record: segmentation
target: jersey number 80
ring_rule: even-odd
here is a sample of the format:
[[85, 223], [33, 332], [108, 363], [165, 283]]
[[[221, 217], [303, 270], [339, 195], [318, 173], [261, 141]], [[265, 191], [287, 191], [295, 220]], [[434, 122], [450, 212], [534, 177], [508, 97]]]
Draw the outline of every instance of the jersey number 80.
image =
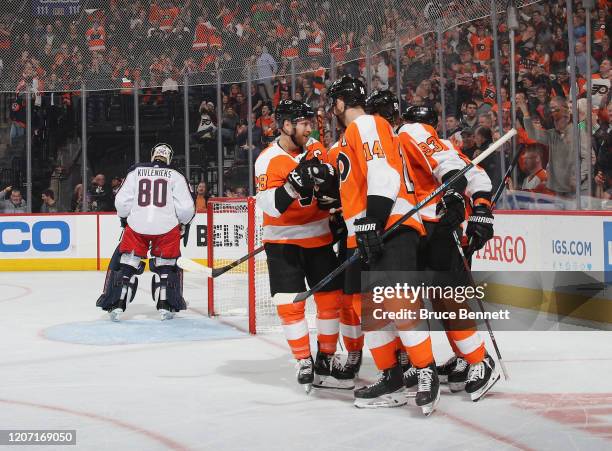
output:
[[157, 179], [153, 182], [149, 179], [144, 178], [139, 180], [138, 201], [138, 205], [141, 207], [146, 207], [152, 204], [157, 207], [162, 207], [166, 206], [167, 200], [167, 181], [164, 179]]

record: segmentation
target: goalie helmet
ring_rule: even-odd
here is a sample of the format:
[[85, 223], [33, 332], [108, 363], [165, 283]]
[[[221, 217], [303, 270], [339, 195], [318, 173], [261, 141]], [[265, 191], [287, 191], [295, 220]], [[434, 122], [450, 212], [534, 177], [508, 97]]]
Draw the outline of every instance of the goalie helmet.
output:
[[436, 111], [432, 108], [425, 106], [408, 106], [402, 115], [403, 119], [409, 122], [416, 123], [421, 123], [429, 125], [436, 129], [438, 122], [438, 115]]
[[397, 97], [389, 90], [382, 90], [380, 91], [376, 90], [366, 99], [365, 110], [367, 114], [373, 114], [377, 113], [391, 123], [395, 121], [395, 116], [399, 114], [399, 103]]
[[303, 119], [309, 119], [313, 118], [315, 114], [310, 105], [298, 100], [282, 100], [278, 105], [275, 112], [275, 117], [281, 127], [284, 120], [289, 120], [293, 123]]
[[345, 103], [348, 107], [360, 106], [365, 107], [366, 101], [366, 89], [362, 81], [349, 75], [345, 75], [333, 83], [328, 90], [328, 101], [327, 110], [330, 111], [338, 98], [342, 98]]
[[171, 162], [173, 157], [173, 151], [172, 147], [168, 144], [164, 143], [157, 143], [153, 148], [151, 152], [151, 162], [160, 161], [164, 162], [169, 166]]

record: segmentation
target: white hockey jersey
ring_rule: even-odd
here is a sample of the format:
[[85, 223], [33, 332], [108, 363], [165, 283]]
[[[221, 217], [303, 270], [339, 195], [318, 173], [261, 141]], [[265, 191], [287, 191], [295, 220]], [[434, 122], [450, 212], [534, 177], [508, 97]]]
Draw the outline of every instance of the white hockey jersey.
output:
[[115, 200], [115, 206], [119, 217], [126, 218], [131, 229], [138, 233], [145, 235], [160, 235], [168, 232], [179, 224], [188, 224], [195, 215], [194, 201], [185, 178], [182, 174], [162, 163], [155, 162], [136, 165], [131, 169], [117, 193]]

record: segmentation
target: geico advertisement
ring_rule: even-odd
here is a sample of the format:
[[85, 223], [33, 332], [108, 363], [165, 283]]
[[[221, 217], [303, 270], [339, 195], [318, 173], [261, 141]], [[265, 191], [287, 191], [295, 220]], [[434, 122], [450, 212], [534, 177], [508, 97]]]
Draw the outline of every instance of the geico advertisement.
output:
[[6, 216], [0, 218], [0, 257], [5, 258], [58, 257], [69, 257], [75, 255], [77, 251], [75, 232], [76, 217], [72, 216]]

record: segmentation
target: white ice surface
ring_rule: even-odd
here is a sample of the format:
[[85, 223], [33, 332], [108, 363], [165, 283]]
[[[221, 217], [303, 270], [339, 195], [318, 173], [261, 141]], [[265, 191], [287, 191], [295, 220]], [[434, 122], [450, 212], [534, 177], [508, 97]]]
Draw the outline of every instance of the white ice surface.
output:
[[[308, 397], [296, 383], [292, 359], [281, 334], [249, 336], [220, 320], [208, 320], [200, 314], [206, 310], [205, 285], [192, 275], [186, 277], [186, 296], [191, 309], [179, 315], [186, 326], [183, 332], [179, 323], [160, 323], [149, 293], [150, 273], [142, 275], [138, 295], [124, 316], [126, 322], [113, 329], [108, 327], [106, 314], [94, 306], [105, 278], [102, 272], [0, 273], [0, 429], [77, 429], [77, 447], [23, 447], [15, 449], [122, 450], [290, 450], [446, 450], [532, 449], [537, 450], [612, 450], [612, 334], [602, 331], [497, 333], [497, 338], [512, 379], [499, 382], [487, 398], [472, 404], [464, 394], [449, 394], [445, 387], [437, 413], [426, 419], [413, 407], [359, 411], [352, 406], [352, 394], [316, 391]], [[451, 352], [444, 335], [436, 332], [433, 338], [437, 360], [445, 360]], [[368, 351], [362, 377], [372, 381], [376, 373]], [[110, 344], [125, 339], [139, 344]], [[78, 344], [73, 341], [97, 342], [102, 344]]]

